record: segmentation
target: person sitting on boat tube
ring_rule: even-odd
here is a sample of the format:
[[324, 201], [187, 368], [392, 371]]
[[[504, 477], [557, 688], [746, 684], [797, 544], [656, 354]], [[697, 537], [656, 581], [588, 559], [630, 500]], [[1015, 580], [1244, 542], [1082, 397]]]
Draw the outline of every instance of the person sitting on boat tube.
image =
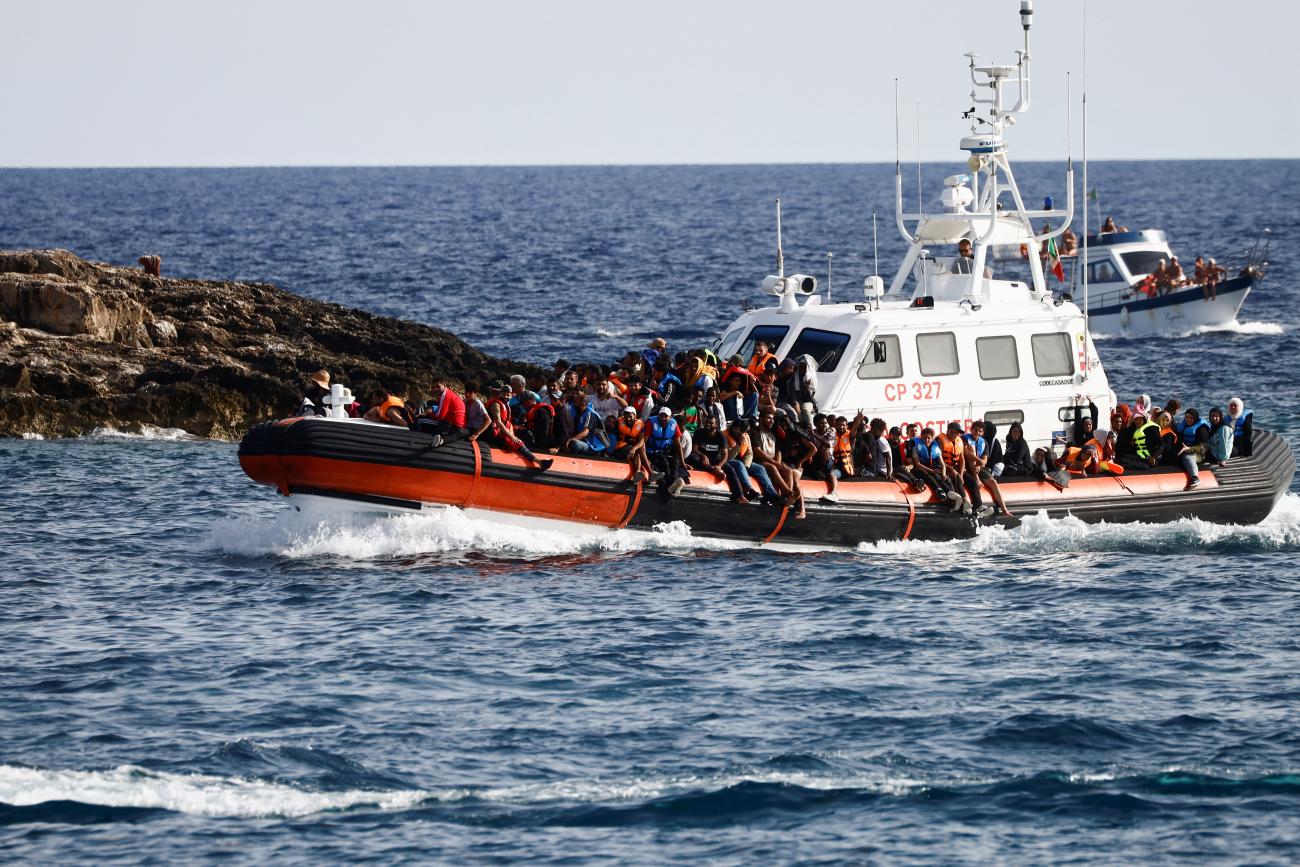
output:
[[765, 469], [773, 483], [785, 499], [786, 507], [802, 503], [792, 469], [782, 462], [777, 440], [775, 426], [775, 413], [771, 410], [760, 413], [758, 428], [750, 438], [754, 461]]
[[554, 462], [550, 459], [538, 459], [515, 433], [510, 418], [510, 413], [506, 401], [511, 397], [511, 386], [496, 380], [489, 386], [490, 398], [486, 404], [488, 419], [486, 430], [473, 433], [468, 439], [472, 442], [476, 441], [481, 435], [486, 442], [508, 453], [518, 454], [540, 471], [548, 470]]
[[1159, 428], [1160, 442], [1160, 463], [1169, 466], [1181, 467], [1188, 478], [1187, 490], [1195, 488], [1200, 484], [1197, 453], [1185, 445], [1179, 435], [1173, 429], [1174, 419], [1168, 412], [1161, 412], [1156, 421]]
[[949, 423], [946, 433], [938, 436], [938, 443], [946, 470], [954, 480], [956, 490], [960, 494], [964, 491], [962, 510], [969, 515], [975, 509], [983, 515], [992, 512], [991, 506], [986, 513], [980, 492], [979, 480], [972, 467], [968, 467], [965, 458], [965, 444], [960, 423], [954, 421]]
[[632, 482], [640, 483], [648, 480], [655, 481], [663, 477], [654, 470], [647, 459], [643, 435], [645, 424], [638, 416], [636, 409], [629, 405], [623, 409], [616, 423], [617, 439], [611, 456], [626, 460], [632, 472]]
[[433, 434], [431, 445], [435, 448], [463, 438], [466, 434], [466, 406], [464, 400], [440, 377], [436, 377], [433, 381], [431, 389], [431, 402], [423, 417], [417, 420], [417, 429]]
[[563, 428], [564, 450], [572, 454], [586, 455], [593, 454], [608, 454], [611, 450], [612, 439], [607, 436], [599, 414], [587, 400], [581, 389], [573, 388], [567, 394], [564, 407], [558, 418]]
[[[934, 440], [934, 429], [927, 427], [911, 440], [906, 468], [930, 487], [937, 500], [948, 502], [952, 511], [959, 511], [965, 502], [963, 497], [957, 491], [946, 470], [940, 446]], [[909, 425], [909, 432], [914, 431], [917, 425]]]
[[1229, 400], [1226, 421], [1234, 427], [1234, 441], [1232, 456], [1248, 457], [1253, 455], [1253, 412], [1245, 408], [1244, 403], [1240, 397], [1233, 397]]
[[374, 388], [369, 396], [370, 407], [365, 413], [363, 418], [370, 421], [404, 427], [408, 427], [411, 421], [407, 418], [404, 400], [389, 394], [387, 390], [381, 387]]
[[681, 429], [668, 406], [660, 406], [654, 417], [644, 424], [641, 434], [645, 457], [656, 472], [659, 479], [667, 479], [666, 493], [673, 497], [677, 496], [686, 483], [679, 475], [680, 467], [685, 458], [682, 452], [682, 442]]

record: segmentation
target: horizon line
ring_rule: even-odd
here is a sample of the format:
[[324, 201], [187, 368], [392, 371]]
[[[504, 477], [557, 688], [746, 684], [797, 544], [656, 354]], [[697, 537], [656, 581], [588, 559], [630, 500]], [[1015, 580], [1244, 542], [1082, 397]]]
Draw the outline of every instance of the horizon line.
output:
[[[641, 168], [708, 167], [827, 166], [887, 166], [895, 160], [867, 161], [824, 160], [820, 161], [665, 162], [555, 163], [378, 163], [241, 163], [219, 164], [119, 164], [87, 165], [0, 165], [0, 171], [169, 170], [312, 169], [467, 168]], [[1201, 157], [1092, 158], [1089, 163], [1212, 162], [1298, 161], [1300, 156], [1217, 156]], [[1022, 164], [1066, 162], [1064, 157], [1016, 160]], [[919, 160], [920, 165], [935, 165], [961, 161], [937, 160]], [[902, 165], [915, 166], [919, 162], [915, 160], [903, 160]]]

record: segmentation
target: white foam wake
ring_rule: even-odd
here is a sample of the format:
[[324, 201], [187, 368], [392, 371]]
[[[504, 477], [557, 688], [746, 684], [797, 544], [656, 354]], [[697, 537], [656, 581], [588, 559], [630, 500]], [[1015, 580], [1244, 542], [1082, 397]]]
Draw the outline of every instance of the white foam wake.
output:
[[359, 516], [322, 520], [293, 512], [280, 512], [271, 519], [241, 518], [220, 523], [209, 532], [208, 547], [219, 552], [249, 556], [276, 556], [299, 559], [327, 556], [361, 560], [424, 554], [469, 551], [524, 558], [603, 552], [725, 550], [746, 547], [743, 543], [696, 537], [683, 521], [659, 525], [651, 532], [594, 528], [586, 534], [546, 529], [525, 528], [483, 517], [472, 516], [457, 508], [443, 507], [417, 514], [396, 516]]
[[139, 439], [159, 441], [172, 441], [195, 440], [202, 439], [179, 428], [165, 428], [148, 425], [143, 425], [138, 433], [122, 431], [110, 426], [95, 428], [88, 438], [99, 439]]
[[1022, 517], [1020, 526], [1009, 529], [998, 526], [981, 527], [975, 538], [946, 542], [895, 541], [860, 545], [859, 552], [896, 554], [949, 552], [957, 554], [1029, 554], [1119, 551], [1162, 552], [1202, 550], [1225, 544], [1237, 544], [1263, 551], [1300, 548], [1300, 496], [1287, 492], [1264, 521], [1256, 525], [1230, 525], [1209, 523], [1198, 519], [1184, 519], [1168, 523], [1088, 524], [1075, 517], [1051, 519], [1043, 512]]
[[429, 794], [418, 790], [382, 792], [372, 791], [313, 792], [278, 783], [205, 775], [185, 775], [150, 771], [139, 767], [123, 766], [105, 771], [50, 770], [0, 765], [0, 802], [19, 807], [60, 800], [114, 807], [154, 808], [210, 817], [294, 817], [370, 804], [381, 809], [402, 809], [425, 799]]
[[1201, 325], [1190, 328], [1173, 326], [1155, 331], [1147, 331], [1131, 334], [1093, 334], [1093, 340], [1098, 341], [1140, 339], [1155, 337], [1181, 338], [1212, 334], [1233, 334], [1251, 336], [1278, 336], [1286, 333], [1286, 327], [1282, 323], [1259, 321], [1251, 321], [1243, 322], [1235, 319], [1225, 323], [1214, 325]]
[[[819, 774], [796, 771], [739, 770], [702, 775], [691, 774], [636, 776], [625, 778], [574, 778], [496, 787], [448, 787], [435, 790], [411, 789], [387, 791], [311, 791], [285, 784], [223, 776], [158, 772], [130, 765], [102, 771], [43, 769], [0, 765], [0, 803], [25, 807], [52, 801], [70, 801], [101, 806], [161, 809], [200, 816], [243, 818], [295, 817], [359, 807], [392, 810], [408, 809], [423, 802], [453, 803], [471, 799], [512, 806], [638, 802], [694, 792], [714, 792], [744, 783], [789, 785], [818, 790], [849, 788], [901, 795], [931, 786], [935, 782], [885, 774]], [[989, 780], [962, 779], [945, 781], [944, 785], [981, 783]]]

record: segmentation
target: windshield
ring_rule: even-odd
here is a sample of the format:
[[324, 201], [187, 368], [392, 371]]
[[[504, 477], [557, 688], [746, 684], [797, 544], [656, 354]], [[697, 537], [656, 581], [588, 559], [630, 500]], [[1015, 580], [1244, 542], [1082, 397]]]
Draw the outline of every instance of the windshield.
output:
[[1134, 278], [1142, 277], [1155, 271], [1159, 261], [1168, 259], [1168, 254], [1160, 251], [1133, 251], [1120, 254], [1124, 264], [1128, 269]]

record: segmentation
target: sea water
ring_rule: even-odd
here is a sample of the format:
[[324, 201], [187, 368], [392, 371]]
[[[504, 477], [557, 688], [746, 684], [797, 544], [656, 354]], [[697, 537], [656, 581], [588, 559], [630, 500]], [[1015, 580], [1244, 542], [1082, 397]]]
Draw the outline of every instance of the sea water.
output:
[[[449, 509], [403, 518], [308, 521], [239, 472], [234, 446], [159, 429], [132, 436], [104, 429], [85, 439], [0, 441], [0, 854], [29, 862], [322, 861], [815, 863], [853, 861], [1116, 863], [1165, 859], [1288, 864], [1300, 857], [1300, 486], [1260, 526], [1098, 525], [1028, 515], [1021, 527], [948, 543], [889, 542], [848, 552], [785, 554], [693, 538], [683, 525], [581, 536], [523, 531]], [[825, 252], [834, 251], [836, 297], [853, 297], [872, 268], [871, 210], [879, 210], [882, 272], [902, 250], [890, 226], [892, 168], [878, 166], [0, 171], [0, 247], [59, 247], [121, 265], [158, 252], [166, 274], [273, 281], [297, 292], [450, 328], [485, 350], [530, 361], [609, 360], [657, 335], [683, 347], [715, 338], [773, 267], [772, 199], [783, 196], [788, 268], [825, 276]], [[1275, 238], [1268, 277], [1230, 328], [1099, 343], [1112, 383], [1125, 399], [1143, 392], [1206, 409], [1241, 394], [1262, 426], [1299, 438], [1296, 219], [1285, 193], [1300, 181], [1300, 162], [1094, 163], [1104, 213], [1131, 227], [1164, 227], [1186, 266], [1199, 253], [1227, 260], [1269, 227]], [[1025, 165], [1024, 188], [1061, 195], [1058, 166]]]

